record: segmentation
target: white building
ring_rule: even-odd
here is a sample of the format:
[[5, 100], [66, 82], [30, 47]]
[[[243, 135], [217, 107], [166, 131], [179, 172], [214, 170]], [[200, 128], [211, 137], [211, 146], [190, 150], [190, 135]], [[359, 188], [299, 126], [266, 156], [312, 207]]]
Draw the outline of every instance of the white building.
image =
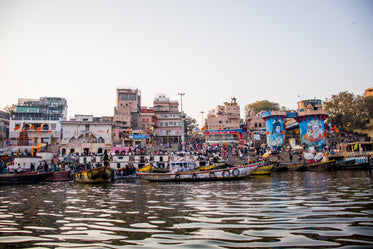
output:
[[110, 121], [103, 121], [102, 118], [96, 118], [91, 115], [75, 115], [75, 119], [68, 121], [62, 121], [61, 123], [63, 132], [62, 133], [62, 137], [60, 150], [61, 154], [77, 153], [86, 155], [94, 153], [95, 154], [102, 154], [106, 149], [108, 153], [111, 151], [113, 143], [112, 138], [112, 134], [114, 122]]

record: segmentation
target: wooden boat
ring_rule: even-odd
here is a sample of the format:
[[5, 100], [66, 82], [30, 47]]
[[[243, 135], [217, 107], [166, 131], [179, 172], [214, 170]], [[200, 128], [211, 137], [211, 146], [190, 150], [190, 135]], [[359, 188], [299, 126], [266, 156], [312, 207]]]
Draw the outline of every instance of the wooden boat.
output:
[[73, 174], [73, 178], [75, 182], [84, 183], [100, 183], [111, 182], [111, 181], [113, 177], [113, 170], [109, 167], [108, 167], [102, 166], [104, 167], [95, 168], [82, 171]]
[[196, 170], [180, 172], [158, 173], [149, 173], [139, 172], [138, 174], [140, 178], [150, 181], [172, 181], [176, 182], [181, 181], [197, 181], [226, 180], [230, 180], [241, 179], [247, 177], [259, 166], [259, 162], [255, 164], [245, 165], [246, 166], [229, 167], [221, 169], [201, 171], [194, 171]]
[[41, 173], [33, 172], [30, 172], [26, 173], [6, 174], [1, 174], [0, 177], [0, 185], [20, 184], [26, 184], [37, 183], [43, 181], [47, 178], [51, 176], [54, 172]]
[[68, 181], [73, 179], [70, 171], [54, 171], [52, 175], [51, 175], [43, 181], [49, 182], [62, 181]]
[[333, 159], [328, 161], [315, 163], [307, 164], [307, 170], [310, 171], [318, 171], [333, 170], [335, 167], [336, 160]]
[[307, 171], [307, 165], [306, 163], [303, 163], [299, 164], [288, 166], [288, 170], [291, 171]]
[[264, 165], [260, 165], [250, 174], [253, 175], [270, 175], [272, 170], [274, 166], [274, 164], [262, 164]]
[[335, 170], [347, 170], [364, 169], [368, 169], [369, 165], [369, 161], [365, 157], [361, 157], [359, 158], [350, 158], [345, 160], [339, 161], [336, 162], [335, 166]]

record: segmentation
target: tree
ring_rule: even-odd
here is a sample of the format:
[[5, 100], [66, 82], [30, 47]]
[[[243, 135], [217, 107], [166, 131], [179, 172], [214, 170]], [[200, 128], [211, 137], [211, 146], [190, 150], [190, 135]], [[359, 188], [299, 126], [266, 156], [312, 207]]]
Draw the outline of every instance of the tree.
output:
[[263, 110], [270, 111], [276, 111], [280, 110], [280, 107], [278, 103], [271, 102], [267, 100], [261, 100], [263, 101], [258, 101], [251, 104], [249, 104], [244, 107], [245, 115], [247, 117], [248, 117], [251, 111], [255, 111], [257, 113]]
[[332, 95], [330, 99], [326, 99], [324, 102], [325, 108], [329, 113], [329, 122], [338, 127], [348, 131], [352, 131], [356, 129], [364, 129], [367, 122], [366, 121], [368, 118], [368, 109], [364, 102], [364, 100], [361, 96], [357, 95], [356, 96], [352, 93], [346, 92], [341, 92], [337, 95]]
[[192, 118], [185, 114], [184, 123], [184, 132], [187, 132], [189, 128], [189, 131], [192, 131], [198, 127], [196, 119]]
[[3, 109], [6, 113], [13, 114], [15, 113], [17, 106], [18, 105], [13, 104], [12, 105], [8, 105], [3, 108]]

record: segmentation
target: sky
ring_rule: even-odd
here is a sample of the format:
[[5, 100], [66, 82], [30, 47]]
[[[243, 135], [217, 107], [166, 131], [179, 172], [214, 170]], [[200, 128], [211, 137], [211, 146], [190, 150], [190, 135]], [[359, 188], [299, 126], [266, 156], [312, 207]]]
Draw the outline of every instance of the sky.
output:
[[344, 90], [362, 96], [365, 89], [373, 87], [373, 0], [273, 0], [131, 0], [0, 0], [0, 109], [12, 104], [17, 104], [18, 98], [63, 97], [67, 99], [69, 118], [77, 114], [91, 114], [95, 116], [113, 116], [116, 102], [116, 89], [125, 87], [138, 88], [141, 92], [142, 106], [153, 106], [155, 94], [165, 94], [172, 100], [180, 101], [180, 93], [185, 93], [182, 100], [184, 112], [201, 123], [209, 111], [235, 97], [244, 116], [244, 106], [262, 100], [267, 100], [291, 109], [296, 109], [298, 100], [315, 98], [323, 100]]

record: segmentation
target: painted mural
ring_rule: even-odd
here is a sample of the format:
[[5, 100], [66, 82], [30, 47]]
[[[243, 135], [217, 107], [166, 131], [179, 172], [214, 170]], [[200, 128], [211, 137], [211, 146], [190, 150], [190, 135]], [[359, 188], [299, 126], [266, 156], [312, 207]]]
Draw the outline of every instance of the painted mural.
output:
[[300, 128], [300, 134], [302, 142], [310, 146], [322, 147], [326, 145], [325, 131], [324, 122], [317, 117], [310, 116], [310, 117], [303, 118], [299, 124]]
[[284, 143], [283, 121], [280, 117], [276, 116], [271, 116], [266, 119], [267, 137], [267, 142], [270, 147], [281, 147]]

